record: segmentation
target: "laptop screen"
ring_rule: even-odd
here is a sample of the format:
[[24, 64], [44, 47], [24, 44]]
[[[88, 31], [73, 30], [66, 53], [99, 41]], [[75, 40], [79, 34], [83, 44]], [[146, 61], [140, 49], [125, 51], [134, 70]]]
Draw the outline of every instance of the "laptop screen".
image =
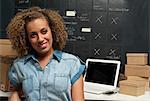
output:
[[[88, 61], [87, 65], [88, 67], [85, 79], [85, 81], [90, 82], [103, 84], [108, 85], [114, 85], [115, 80], [116, 78], [116, 74], [118, 77], [117, 73], [117, 69], [118, 63], [111, 63], [111, 60], [106, 60], [105, 62], [105, 59], [103, 63], [103, 61]], [[107, 62], [108, 61], [110, 62]]]

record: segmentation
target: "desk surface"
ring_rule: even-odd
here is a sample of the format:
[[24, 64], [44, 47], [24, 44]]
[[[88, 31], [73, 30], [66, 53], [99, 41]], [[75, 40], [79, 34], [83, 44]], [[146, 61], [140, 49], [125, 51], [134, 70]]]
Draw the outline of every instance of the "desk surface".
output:
[[4, 92], [0, 90], [0, 97], [9, 97], [11, 93], [9, 92]]
[[85, 95], [85, 99], [90, 100], [112, 100], [117, 101], [115, 100], [119, 101], [117, 100], [122, 101], [150, 101], [150, 91], [146, 91], [144, 95], [138, 96], [132, 96], [118, 93], [110, 95], [102, 94], [97, 95], [95, 94], [88, 93], [84, 93]]
[[[145, 95], [138, 96], [134, 96], [126, 95], [118, 93], [110, 95], [106, 95], [102, 94], [98, 95], [89, 93], [85, 93], [85, 99], [88, 100], [113, 100], [117, 101], [115, 100], [124, 101], [150, 101], [150, 91], [146, 91], [145, 94]], [[10, 92], [4, 92], [0, 91], [0, 97], [6, 97], [10, 96]]]

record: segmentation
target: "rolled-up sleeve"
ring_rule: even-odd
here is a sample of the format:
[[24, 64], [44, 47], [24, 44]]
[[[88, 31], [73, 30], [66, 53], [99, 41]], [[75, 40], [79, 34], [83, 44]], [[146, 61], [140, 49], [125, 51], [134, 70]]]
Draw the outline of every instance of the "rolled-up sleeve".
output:
[[14, 64], [12, 64], [8, 72], [8, 78], [11, 84], [17, 89], [19, 89], [20, 85], [20, 84], [19, 80], [20, 82], [18, 74], [17, 66], [14, 62]]
[[81, 64], [80, 60], [77, 58], [74, 62], [73, 66], [71, 70], [71, 83], [72, 85], [79, 79], [81, 75], [84, 75], [85, 71], [85, 65], [83, 64]]

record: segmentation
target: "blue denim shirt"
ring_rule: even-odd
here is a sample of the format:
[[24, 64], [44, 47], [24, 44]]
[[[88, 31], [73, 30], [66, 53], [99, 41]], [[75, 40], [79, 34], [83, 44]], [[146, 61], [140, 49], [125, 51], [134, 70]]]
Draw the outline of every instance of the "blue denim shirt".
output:
[[84, 72], [85, 66], [81, 64], [80, 60], [76, 57], [73, 55], [63, 52], [55, 50], [52, 58], [46, 66], [44, 70], [42, 70], [37, 59], [36, 59], [34, 55], [28, 55], [22, 58], [19, 58], [15, 60], [10, 69], [8, 74], [10, 82], [13, 83], [11, 84], [17, 88], [18, 88], [22, 86], [23, 91], [25, 96], [28, 101], [71, 101], [71, 87], [76, 81]]

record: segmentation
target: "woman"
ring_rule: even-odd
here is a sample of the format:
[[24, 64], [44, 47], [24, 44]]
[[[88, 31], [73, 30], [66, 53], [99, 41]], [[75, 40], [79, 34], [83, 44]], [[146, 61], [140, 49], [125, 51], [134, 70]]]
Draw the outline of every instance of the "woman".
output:
[[63, 52], [62, 51], [65, 45], [67, 38], [67, 33], [61, 17], [56, 11], [46, 9], [42, 9], [38, 7], [33, 7], [22, 11], [16, 14], [16, 16], [12, 19], [7, 28], [7, 32], [12, 43], [14, 48], [18, 53], [19, 57], [13, 63], [9, 71], [9, 78], [11, 82], [15, 89], [10, 97], [10, 101], [20, 100], [18, 92], [21, 88], [25, 97], [28, 101], [84, 101], [83, 82], [84, 65], [81, 64], [78, 58], [73, 55]]

